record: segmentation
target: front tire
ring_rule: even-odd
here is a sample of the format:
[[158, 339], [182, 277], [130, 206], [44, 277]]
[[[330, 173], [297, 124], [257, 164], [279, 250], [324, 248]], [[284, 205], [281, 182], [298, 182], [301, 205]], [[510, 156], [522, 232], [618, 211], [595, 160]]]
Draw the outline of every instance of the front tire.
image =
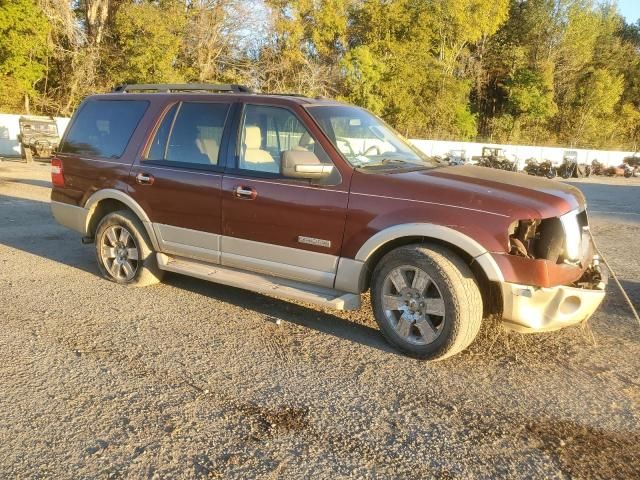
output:
[[389, 343], [411, 356], [422, 359], [439, 360], [455, 355], [470, 345], [479, 331], [483, 313], [482, 297], [474, 276], [467, 264], [452, 251], [439, 245], [423, 244], [400, 247], [390, 252], [377, 264], [372, 276], [371, 298], [374, 314], [381, 331]]
[[96, 258], [101, 273], [103, 277], [116, 283], [134, 286], [147, 286], [160, 282], [164, 272], [158, 268], [155, 253], [146, 231], [138, 218], [131, 212], [127, 210], [122, 210], [107, 214], [100, 222], [96, 230], [95, 239]]

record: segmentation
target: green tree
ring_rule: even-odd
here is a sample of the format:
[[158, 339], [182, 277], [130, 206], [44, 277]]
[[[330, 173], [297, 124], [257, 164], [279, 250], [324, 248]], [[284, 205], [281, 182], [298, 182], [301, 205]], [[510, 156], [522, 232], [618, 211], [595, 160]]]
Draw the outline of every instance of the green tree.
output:
[[[345, 96], [348, 100], [368, 106], [375, 105], [375, 111], [380, 113], [406, 135], [417, 135], [441, 138], [472, 138], [476, 132], [476, 117], [471, 112], [469, 106], [470, 80], [464, 76], [469, 45], [496, 31], [506, 14], [507, 0], [501, 0], [485, 5], [481, 1], [465, 0], [426, 2], [403, 0], [392, 2], [370, 0], [364, 2], [353, 12], [349, 35], [349, 44], [353, 46], [344, 59], [347, 76]], [[483, 20], [469, 23], [475, 15], [481, 16]]]
[[186, 23], [186, 9], [183, 3], [171, 0], [157, 2], [145, 1], [124, 5], [117, 11], [114, 27], [114, 43], [108, 61], [112, 67], [107, 71], [114, 83], [157, 83], [182, 81], [182, 73], [176, 69]]
[[621, 99], [624, 87], [624, 80], [622, 75], [615, 75], [603, 69], [597, 69], [584, 75], [578, 82], [573, 103], [567, 107], [564, 118], [565, 122], [563, 130], [564, 138], [570, 145], [591, 145], [597, 147], [607, 146], [609, 140], [614, 135], [617, 124], [616, 107]]
[[619, 120], [619, 128], [617, 133], [619, 134], [619, 145], [623, 145], [626, 150], [630, 150], [636, 152], [640, 151], [640, 110], [635, 105], [628, 103], [622, 105]]
[[[556, 114], [558, 110], [553, 97], [553, 87], [538, 69], [520, 68], [513, 73], [505, 83], [505, 87], [507, 94], [507, 111], [502, 128], [507, 127], [509, 132], [504, 132], [502, 140], [510, 142], [528, 142], [537, 143], [540, 135], [544, 135], [545, 129], [544, 124]], [[507, 122], [510, 118], [511, 124]]]
[[384, 101], [376, 87], [382, 79], [386, 70], [386, 65], [373, 54], [368, 46], [359, 46], [350, 50], [342, 61], [342, 65], [345, 72], [344, 88], [348, 93], [348, 99], [361, 106], [368, 109], [377, 114], [382, 114], [385, 106]]
[[46, 60], [49, 49], [48, 37], [50, 26], [38, 4], [33, 0], [0, 0], [0, 108], [5, 111], [17, 112], [29, 109], [29, 99], [37, 96], [37, 83], [43, 79], [47, 70]]
[[336, 95], [342, 80], [340, 63], [347, 49], [347, 40], [346, 36], [350, 7], [356, 1], [344, 0], [329, 0], [320, 2], [311, 0], [266, 0], [271, 29], [267, 41], [260, 50], [257, 61], [257, 71], [262, 87], [268, 91], [296, 92], [313, 95]]

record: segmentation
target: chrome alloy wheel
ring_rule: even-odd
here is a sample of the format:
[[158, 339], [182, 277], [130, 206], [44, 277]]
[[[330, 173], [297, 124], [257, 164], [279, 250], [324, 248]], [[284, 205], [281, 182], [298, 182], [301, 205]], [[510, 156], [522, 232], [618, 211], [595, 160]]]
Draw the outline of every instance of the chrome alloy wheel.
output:
[[118, 225], [114, 225], [107, 228], [102, 235], [100, 253], [102, 262], [105, 268], [114, 279], [121, 281], [129, 281], [133, 279], [138, 269], [139, 263], [139, 251], [132, 234], [125, 227]]
[[418, 267], [406, 265], [397, 267], [390, 271], [383, 281], [382, 294], [383, 309], [387, 320], [396, 333], [406, 341], [419, 345], [431, 344], [440, 334], [443, 330], [445, 318], [445, 305], [440, 291], [429, 275]]

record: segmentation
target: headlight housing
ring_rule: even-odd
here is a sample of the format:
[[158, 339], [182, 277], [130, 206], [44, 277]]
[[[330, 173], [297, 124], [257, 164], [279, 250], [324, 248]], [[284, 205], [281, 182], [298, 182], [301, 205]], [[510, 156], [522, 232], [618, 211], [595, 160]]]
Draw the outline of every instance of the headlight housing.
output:
[[532, 219], [516, 221], [509, 226], [509, 246], [511, 254], [534, 259], [543, 259], [558, 263], [566, 262], [571, 263], [578, 263], [582, 256], [583, 230], [588, 228], [588, 222], [585, 211], [574, 210], [562, 216], [542, 219]]
[[567, 260], [572, 261], [578, 261], [581, 255], [582, 239], [582, 232], [578, 218], [579, 212], [578, 210], [574, 210], [564, 215], [560, 216], [560, 220], [564, 231], [565, 239], [565, 250], [564, 255]]

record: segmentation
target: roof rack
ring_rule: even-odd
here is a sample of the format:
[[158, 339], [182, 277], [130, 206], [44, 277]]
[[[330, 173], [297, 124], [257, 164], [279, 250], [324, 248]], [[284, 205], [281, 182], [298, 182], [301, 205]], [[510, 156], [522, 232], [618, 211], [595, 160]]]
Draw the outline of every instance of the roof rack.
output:
[[278, 92], [274, 93], [267, 93], [267, 95], [278, 96], [287, 96], [301, 98], [310, 98], [306, 95], [297, 93], [281, 92]]
[[168, 93], [179, 91], [193, 91], [216, 92], [245, 93], [254, 93], [252, 89], [246, 86], [234, 84], [206, 84], [191, 83], [187, 84], [125, 84], [116, 86], [112, 91], [115, 93], [122, 93], [146, 91], [152, 91]]

